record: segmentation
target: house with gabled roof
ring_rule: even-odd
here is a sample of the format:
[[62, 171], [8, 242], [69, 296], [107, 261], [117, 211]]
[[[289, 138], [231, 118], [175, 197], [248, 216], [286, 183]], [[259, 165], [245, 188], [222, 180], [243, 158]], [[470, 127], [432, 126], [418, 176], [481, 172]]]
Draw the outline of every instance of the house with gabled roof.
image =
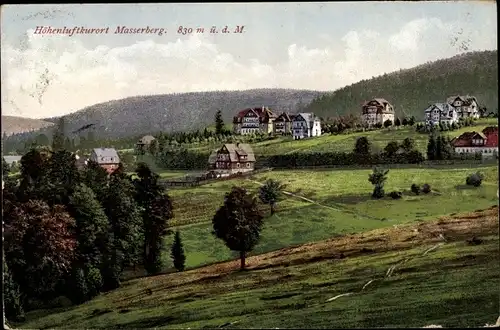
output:
[[390, 120], [394, 123], [395, 116], [395, 112], [393, 107], [386, 99], [382, 98], [374, 98], [369, 101], [365, 101], [362, 106], [362, 113], [361, 118], [364, 125], [371, 126], [378, 124], [383, 125], [385, 121]]
[[213, 171], [222, 176], [234, 174], [241, 172], [243, 173], [255, 170], [255, 161], [256, 161], [254, 152], [252, 148], [249, 144], [237, 143], [235, 144], [225, 144], [220, 148], [213, 151], [209, 157], [208, 164], [209, 162], [209, 170]]
[[267, 107], [263, 106], [261, 107], [253, 108], [249, 108], [239, 111], [237, 115], [233, 119], [233, 130], [235, 134], [247, 135], [250, 134], [267, 134], [272, 133], [273, 129], [273, 123], [277, 116]]
[[454, 107], [447, 103], [436, 103], [429, 106], [425, 111], [425, 125], [432, 126], [442, 124], [446, 124], [450, 125], [454, 123], [457, 123], [459, 119], [457, 111]]
[[462, 134], [458, 137], [452, 139], [451, 144], [453, 145], [454, 149], [457, 154], [473, 154], [480, 153], [484, 157], [498, 157], [498, 127], [486, 127], [482, 132], [478, 132], [474, 131], [470, 132], [466, 132]]
[[479, 106], [476, 97], [467, 95], [466, 96], [456, 95], [455, 96], [451, 96], [447, 98], [447, 103], [455, 108], [460, 119], [461, 118], [480, 118]]
[[281, 114], [274, 120], [273, 125], [273, 134], [278, 135], [287, 135], [292, 133], [292, 122], [295, 115], [286, 113], [287, 112], [284, 112]]
[[105, 169], [110, 174], [114, 172], [118, 168], [120, 163], [120, 159], [117, 152], [114, 148], [94, 148], [91, 153], [89, 160], [95, 162]]
[[293, 117], [292, 122], [292, 135], [294, 140], [296, 140], [310, 137], [321, 136], [321, 122], [320, 118], [313, 113], [299, 113]]

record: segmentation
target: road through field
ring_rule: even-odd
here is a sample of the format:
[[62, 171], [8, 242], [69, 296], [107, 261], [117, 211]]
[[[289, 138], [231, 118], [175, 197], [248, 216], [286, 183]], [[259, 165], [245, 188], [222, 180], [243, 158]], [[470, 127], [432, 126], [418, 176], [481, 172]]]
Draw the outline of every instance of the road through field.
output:
[[[301, 199], [312, 204], [318, 205], [318, 206], [330, 209], [337, 211], [350, 213], [359, 217], [374, 220], [381, 220], [381, 219], [374, 217], [368, 216], [368, 215], [355, 212], [352, 210], [344, 208], [337, 208], [327, 205], [322, 204], [316, 201], [309, 199], [309, 198], [286, 191], [283, 191], [283, 194], [297, 198]], [[258, 181], [247, 179], [249, 181], [258, 185], [263, 186], [264, 184]]]

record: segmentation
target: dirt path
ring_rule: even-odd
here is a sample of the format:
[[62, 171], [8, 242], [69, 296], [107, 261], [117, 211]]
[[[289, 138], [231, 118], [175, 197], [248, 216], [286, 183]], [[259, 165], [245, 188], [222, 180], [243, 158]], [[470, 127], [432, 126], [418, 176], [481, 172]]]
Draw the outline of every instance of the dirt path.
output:
[[[318, 202], [308, 198], [291, 192], [285, 191], [283, 191], [283, 194], [294, 197], [319, 206], [322, 207], [337, 211], [349, 213], [359, 217], [374, 220], [382, 220], [379, 218], [373, 217], [368, 215], [359, 213], [345, 207], [337, 208], [327, 205], [322, 204]], [[264, 184], [258, 181], [247, 179], [249, 181], [258, 185], [263, 186]]]

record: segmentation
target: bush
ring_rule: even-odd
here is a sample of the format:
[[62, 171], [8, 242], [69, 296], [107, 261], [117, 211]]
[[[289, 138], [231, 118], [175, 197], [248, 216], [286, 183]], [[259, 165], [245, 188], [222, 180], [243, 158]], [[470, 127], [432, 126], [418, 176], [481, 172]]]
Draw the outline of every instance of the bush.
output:
[[403, 195], [402, 192], [398, 191], [393, 191], [388, 195], [393, 199], [401, 199]]
[[411, 193], [412, 191], [415, 195], [419, 195], [420, 193], [420, 187], [418, 185], [414, 184], [412, 184], [411, 189]]
[[482, 181], [484, 177], [481, 172], [477, 172], [467, 176], [466, 180], [466, 184], [471, 186], [478, 187], [482, 184]]
[[421, 191], [425, 194], [427, 194], [431, 192], [431, 188], [429, 184], [424, 184], [421, 189]]

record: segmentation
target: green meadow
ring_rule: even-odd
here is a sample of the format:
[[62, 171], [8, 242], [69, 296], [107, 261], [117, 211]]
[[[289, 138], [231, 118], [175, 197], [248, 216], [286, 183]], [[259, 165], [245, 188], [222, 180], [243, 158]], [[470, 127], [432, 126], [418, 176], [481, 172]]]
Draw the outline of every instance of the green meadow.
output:
[[[428, 169], [422, 168], [390, 169], [385, 188], [386, 193], [396, 190], [403, 191], [403, 198], [395, 201], [389, 197], [379, 200], [371, 199], [372, 186], [368, 181], [368, 176], [371, 170], [361, 169], [356, 170], [288, 171], [274, 171], [257, 175], [253, 178], [224, 181], [201, 186], [194, 188], [169, 190], [174, 204], [174, 218], [171, 224], [181, 232], [185, 246], [188, 268], [226, 260], [236, 257], [222, 243], [211, 235], [211, 221], [215, 212], [223, 203], [224, 194], [233, 186], [242, 186], [256, 193], [259, 187], [258, 183], [270, 178], [276, 179], [287, 185], [285, 190], [297, 196], [285, 195], [283, 200], [278, 205], [278, 212], [270, 217], [268, 205], [261, 206], [266, 215], [262, 237], [253, 254], [263, 253], [285, 247], [324, 239], [340, 234], [353, 233], [400, 224], [424, 221], [444, 215], [487, 208], [498, 203], [497, 195], [498, 183], [498, 166], [486, 166], [479, 168], [452, 168]], [[481, 187], [471, 188], [465, 185], [465, 177], [479, 169], [486, 176]], [[413, 183], [421, 185], [428, 183], [432, 189], [432, 193], [416, 196], [409, 191]], [[165, 254], [165, 263], [170, 266], [169, 254]], [[166, 239], [170, 245], [172, 237]]]

